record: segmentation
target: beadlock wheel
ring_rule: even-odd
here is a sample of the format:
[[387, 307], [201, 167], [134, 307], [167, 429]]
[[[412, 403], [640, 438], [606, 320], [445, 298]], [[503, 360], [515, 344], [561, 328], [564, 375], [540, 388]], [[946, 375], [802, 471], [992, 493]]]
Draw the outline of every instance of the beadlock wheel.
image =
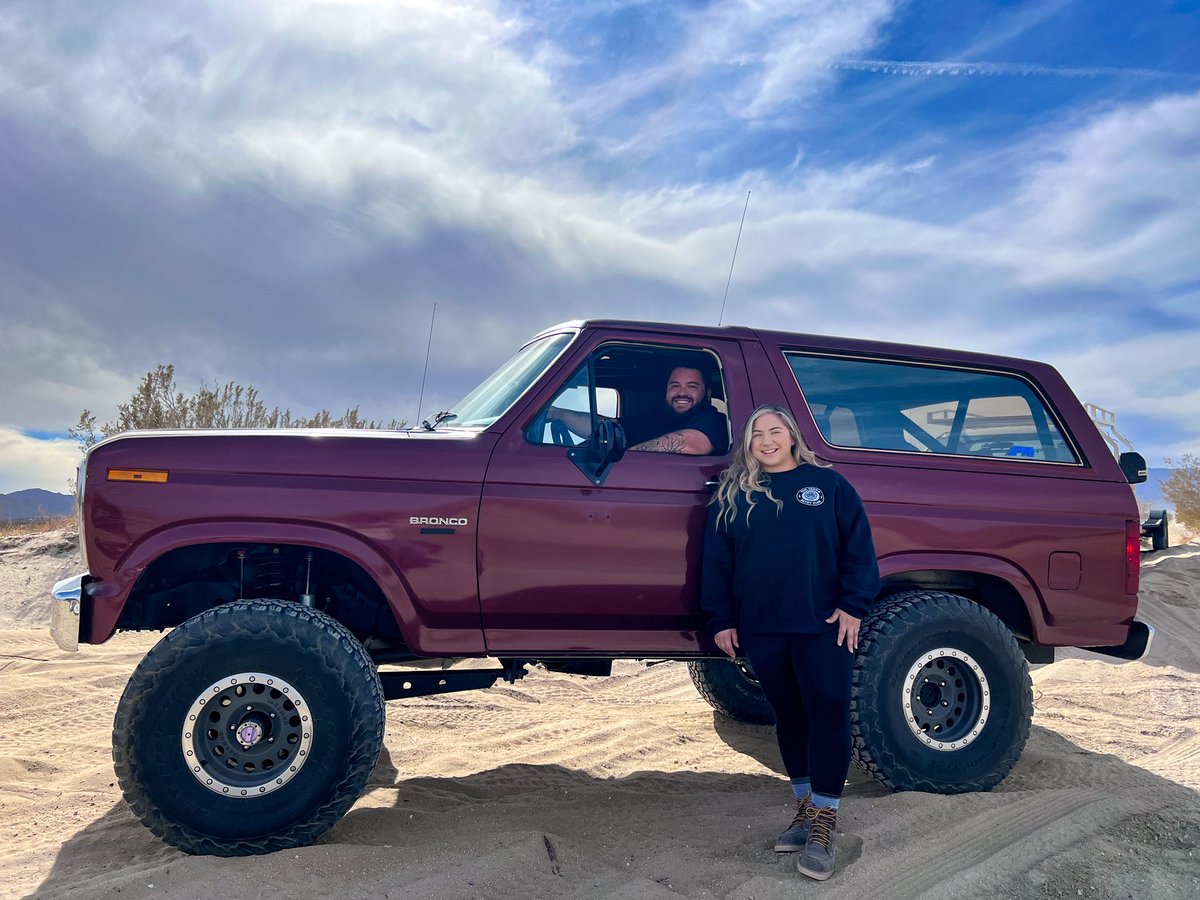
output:
[[939, 647], [923, 655], [909, 670], [900, 691], [900, 698], [905, 711], [907, 723], [914, 736], [933, 749], [948, 752], [964, 748], [977, 738], [987, 722], [991, 703], [989, 682], [979, 663], [967, 653], [951, 647]]
[[864, 618], [852, 677], [851, 724], [853, 760], [866, 772], [889, 788], [950, 794], [993, 789], [1009, 773], [1025, 745], [1032, 717], [1032, 688], [1026, 661], [1011, 631], [994, 613], [965, 597], [940, 591], [912, 590], [888, 596]]
[[299, 691], [285, 680], [262, 673], [239, 673], [218, 681], [199, 695], [189, 708], [182, 727], [181, 747], [193, 776], [210, 791], [230, 797], [243, 798], [265, 795], [283, 787], [297, 775], [307, 759], [313, 740], [313, 725], [307, 704]]
[[265, 853], [312, 843], [347, 812], [364, 789], [381, 751], [385, 712], [382, 686], [370, 655], [352, 633], [325, 613], [287, 600], [255, 599], [231, 601], [200, 613], [168, 632], [136, 667], [119, 702], [113, 726], [114, 765], [122, 791], [134, 814], [155, 834], [184, 852], [230, 856]]

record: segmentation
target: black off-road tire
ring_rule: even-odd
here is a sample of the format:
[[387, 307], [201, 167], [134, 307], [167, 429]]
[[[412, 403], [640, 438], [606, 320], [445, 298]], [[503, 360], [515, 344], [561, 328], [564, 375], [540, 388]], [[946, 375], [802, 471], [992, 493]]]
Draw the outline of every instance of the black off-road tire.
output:
[[743, 660], [715, 659], [704, 659], [688, 662], [689, 671], [694, 684], [701, 696], [718, 712], [732, 719], [750, 724], [765, 725], [775, 724], [774, 712], [764, 695], [747, 662]]
[[854, 670], [851, 715], [854, 762], [888, 788], [948, 794], [990, 790], [1007, 776], [1026, 744], [1032, 716], [1032, 689], [1026, 662], [1010, 630], [990, 611], [961, 596], [935, 591], [910, 591], [891, 596], [864, 619]]
[[1159, 551], [1169, 548], [1169, 529], [1168, 520], [1165, 513], [1160, 524], [1154, 528], [1151, 534], [1151, 546], [1154, 551]]
[[[321, 612], [292, 602], [266, 599], [235, 601], [203, 612], [171, 631], [146, 655], [130, 678], [116, 711], [113, 736], [114, 764], [124, 796], [138, 818], [162, 840], [188, 853], [230, 856], [258, 854], [309, 844], [339, 820], [361, 795], [381, 750], [385, 715], [383, 693], [377, 671], [365, 649], [343, 625]], [[244, 733], [248, 747], [233, 740]]]

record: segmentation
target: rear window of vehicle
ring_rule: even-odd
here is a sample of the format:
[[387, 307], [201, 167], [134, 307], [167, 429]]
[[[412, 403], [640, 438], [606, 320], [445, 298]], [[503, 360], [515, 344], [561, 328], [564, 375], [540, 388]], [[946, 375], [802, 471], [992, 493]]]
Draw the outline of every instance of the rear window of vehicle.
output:
[[871, 359], [855, 359], [791, 352], [786, 357], [826, 442], [843, 447], [1078, 464], [1079, 460], [1055, 417], [1034, 388], [1025, 380], [1008, 374]]

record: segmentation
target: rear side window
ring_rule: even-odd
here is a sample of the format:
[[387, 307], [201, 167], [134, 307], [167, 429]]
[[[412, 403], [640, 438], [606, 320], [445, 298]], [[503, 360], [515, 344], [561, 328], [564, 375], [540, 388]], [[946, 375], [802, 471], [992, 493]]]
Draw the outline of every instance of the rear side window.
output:
[[1021, 378], [999, 373], [877, 360], [853, 359], [789, 352], [786, 357], [826, 442], [844, 447], [1068, 463], [1080, 461], [1056, 420], [1035, 389]]

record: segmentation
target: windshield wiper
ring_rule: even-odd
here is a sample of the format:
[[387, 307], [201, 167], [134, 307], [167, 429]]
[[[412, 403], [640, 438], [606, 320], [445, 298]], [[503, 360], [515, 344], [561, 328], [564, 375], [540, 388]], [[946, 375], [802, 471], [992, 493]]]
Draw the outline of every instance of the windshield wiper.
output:
[[452, 419], [457, 418], [457, 414], [449, 411], [441, 411], [434, 415], [432, 423], [428, 419], [421, 421], [421, 426], [427, 431], [434, 431], [437, 426], [443, 422]]

